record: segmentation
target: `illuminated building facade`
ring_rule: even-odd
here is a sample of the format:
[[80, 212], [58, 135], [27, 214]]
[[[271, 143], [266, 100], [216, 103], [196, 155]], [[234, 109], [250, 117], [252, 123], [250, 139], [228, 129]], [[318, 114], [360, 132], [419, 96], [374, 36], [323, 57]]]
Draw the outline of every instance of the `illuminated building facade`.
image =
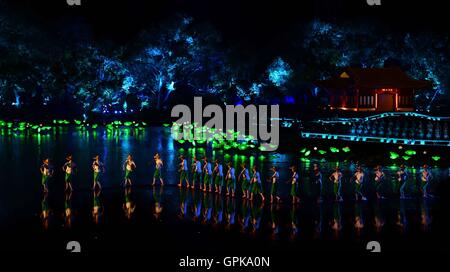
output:
[[316, 85], [326, 91], [328, 95], [330, 108], [333, 109], [355, 111], [372, 111], [381, 112], [404, 111], [414, 111], [414, 92], [417, 90], [431, 88], [431, 82], [423, 80], [417, 80], [410, 77], [399, 68], [347, 68], [337, 77], [325, 80], [315, 82]]

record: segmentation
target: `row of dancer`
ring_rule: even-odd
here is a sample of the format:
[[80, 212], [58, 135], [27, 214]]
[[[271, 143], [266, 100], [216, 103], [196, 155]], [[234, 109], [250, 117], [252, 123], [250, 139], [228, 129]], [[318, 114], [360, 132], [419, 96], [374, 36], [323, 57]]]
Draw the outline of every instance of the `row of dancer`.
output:
[[[256, 165], [251, 168], [251, 174], [245, 163], [240, 164], [241, 170], [236, 176], [236, 171], [231, 161], [226, 163], [226, 173], [222, 164], [217, 158], [214, 162], [214, 167], [207, 157], [203, 157], [203, 165], [197, 157], [194, 157], [191, 166], [192, 179], [190, 183], [189, 176], [189, 166], [186, 157], [181, 154], [179, 168], [180, 177], [178, 187], [183, 187], [183, 182], [187, 188], [195, 189], [197, 184], [199, 189], [205, 192], [213, 192], [217, 194], [222, 194], [223, 186], [226, 191], [226, 196], [235, 197], [238, 185], [239, 183], [242, 193], [242, 198], [251, 200], [252, 202], [255, 196], [259, 196], [264, 203], [265, 198], [261, 176]], [[281, 199], [278, 193], [278, 188], [280, 180], [280, 175], [277, 167], [273, 165], [271, 169], [272, 173], [268, 181], [271, 184], [270, 189], [270, 202], [280, 201]], [[291, 186], [290, 194], [293, 203], [299, 202], [298, 191], [298, 175], [296, 166], [291, 166], [290, 168], [292, 175], [288, 182]]]
[[[78, 170], [77, 164], [74, 161], [72, 155], [69, 155], [62, 167], [62, 170], [64, 174], [65, 191], [73, 191], [72, 181]], [[106, 171], [104, 163], [100, 161], [100, 156], [96, 155], [93, 159], [91, 167], [93, 172], [93, 190], [102, 189], [100, 181], [101, 177]], [[51, 165], [49, 158], [45, 158], [40, 168], [41, 178], [41, 182], [44, 192], [48, 192], [48, 183], [55, 173], [53, 165]], [[132, 176], [137, 167], [132, 155], [128, 155], [123, 165], [124, 177], [124, 186], [132, 186]], [[162, 174], [163, 161], [158, 153], [154, 155], [155, 168], [152, 182], [152, 186], [155, 186], [158, 180], [162, 186], [164, 186], [164, 182]]]
[[[179, 170], [180, 176], [178, 186], [182, 187], [184, 182], [187, 188], [195, 189], [197, 184], [199, 189], [205, 192], [222, 194], [222, 190], [226, 189], [226, 196], [235, 197], [238, 184], [242, 192], [242, 198], [252, 200], [258, 195], [264, 201], [265, 197], [260, 173], [257, 167], [253, 166], [250, 172], [245, 163], [241, 163], [241, 171], [237, 174], [232, 162], [227, 162], [225, 172], [223, 164], [219, 160], [215, 160], [213, 165], [206, 156], [202, 159], [203, 163], [195, 156], [191, 165], [191, 181], [189, 177], [189, 165], [186, 158], [183, 154], [180, 158]], [[320, 202], [324, 198], [330, 185], [328, 181], [332, 183], [334, 197], [338, 201], [343, 201], [342, 189], [343, 185], [342, 179], [343, 175], [339, 167], [329, 176], [328, 180], [322, 178], [322, 173], [318, 164], [314, 164], [313, 169], [314, 174], [313, 183], [320, 187]], [[368, 200], [363, 189], [371, 182], [366, 177], [362, 167], [358, 166], [349, 181], [355, 186], [355, 199]], [[290, 179], [286, 182], [290, 184], [290, 196], [293, 203], [299, 202], [299, 185], [300, 181], [297, 166], [290, 166]], [[280, 180], [280, 176], [277, 166], [271, 168], [272, 173], [268, 181], [270, 185], [270, 203], [281, 200], [278, 190]], [[65, 190], [73, 191], [72, 183], [73, 176], [77, 171], [77, 167], [73, 160], [72, 156], [68, 156], [62, 169], [65, 174]], [[93, 189], [101, 189], [100, 178], [105, 171], [104, 164], [100, 161], [100, 157], [96, 155], [92, 164], [93, 178]], [[137, 165], [129, 154], [123, 165], [124, 175], [124, 186], [132, 186], [132, 177]], [[398, 181], [401, 185], [400, 190], [401, 197], [405, 199], [409, 175], [405, 165], [401, 165], [396, 174]], [[41, 168], [43, 191], [48, 192], [48, 181], [53, 175], [53, 168], [50, 164], [49, 159], [45, 159]], [[163, 187], [164, 183], [162, 172], [163, 162], [158, 152], [154, 157], [155, 164], [152, 185], [156, 185], [157, 180]], [[376, 166], [374, 174], [374, 179], [377, 189], [377, 197], [383, 198], [383, 193], [379, 190], [388, 179], [381, 166]], [[428, 197], [429, 186], [432, 176], [427, 165], [424, 165], [420, 175], [422, 183], [421, 189], [424, 197]]]

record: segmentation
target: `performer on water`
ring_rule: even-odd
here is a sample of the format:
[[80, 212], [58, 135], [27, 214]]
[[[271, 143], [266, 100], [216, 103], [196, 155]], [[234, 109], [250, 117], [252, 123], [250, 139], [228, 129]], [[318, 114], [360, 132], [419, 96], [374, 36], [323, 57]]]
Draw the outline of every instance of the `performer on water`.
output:
[[260, 195], [263, 203], [264, 203], [265, 199], [262, 186], [260, 174], [257, 170], [257, 168], [255, 164], [252, 169], [252, 172], [253, 174], [251, 182], [252, 186], [250, 197], [249, 201], [253, 201], [253, 196], [256, 195]]
[[333, 189], [336, 201], [343, 201], [343, 199], [341, 195], [342, 185], [342, 176], [343, 176], [340, 170], [339, 166], [336, 166], [335, 170], [331, 175], [329, 178], [333, 183]]
[[292, 202], [295, 206], [296, 203], [299, 203], [300, 199], [298, 195], [298, 191], [299, 181], [298, 182], [299, 176], [297, 172], [297, 167], [295, 166], [291, 166], [290, 169], [292, 173], [291, 179], [290, 181], [291, 187], [290, 191], [290, 195], [292, 198]]
[[385, 198], [386, 194], [385, 186], [386, 178], [383, 169], [384, 168], [380, 165], [378, 165], [375, 169], [375, 178], [377, 197], [380, 198]]
[[124, 185], [127, 186], [132, 186], [132, 181], [131, 176], [135, 169], [136, 169], [136, 165], [132, 157], [132, 155], [128, 155], [126, 161], [124, 162], [123, 169], [125, 172], [124, 181]]
[[226, 196], [230, 196], [235, 197], [236, 182], [235, 171], [234, 167], [233, 167], [231, 162], [227, 162], [229, 163], [227, 164], [228, 170], [226, 176], [226, 187], [227, 191]]
[[270, 180], [271, 184], [270, 199], [270, 203], [273, 204], [275, 199], [278, 202], [280, 202], [280, 197], [278, 196], [278, 192], [279, 174], [277, 167], [274, 166], [271, 168], [273, 173]]
[[76, 168], [76, 164], [73, 162], [72, 155], [69, 155], [66, 159], [66, 163], [63, 165], [62, 170], [64, 171], [65, 175], [65, 191], [66, 191], [70, 189], [71, 192], [73, 190], [72, 183], [74, 173], [75, 175]]
[[354, 174], [352, 178], [355, 183], [355, 198], [357, 201], [360, 197], [362, 201], [367, 201], [367, 199], [364, 195], [363, 193], [364, 185], [364, 174], [363, 170], [361, 166], [357, 166], [356, 172]]
[[93, 190], [95, 190], [97, 188], [101, 190], [102, 188], [100, 182], [99, 183], [101, 174], [105, 172], [104, 165], [100, 160], [100, 159], [99, 155], [96, 155], [92, 164], [92, 168], [94, 173], [93, 186]]
[[162, 173], [163, 162], [158, 153], [157, 152], [154, 156], [155, 166], [155, 170], [154, 172], [152, 186], [155, 186], [156, 184], [156, 180], [159, 180], [162, 187], [164, 184]]
[[[212, 181], [213, 183], [212, 176], [212, 168], [211, 164], [208, 160], [206, 156], [205, 156], [203, 160], [204, 162], [203, 170], [204, 174], [203, 185], [203, 191], [205, 192], [210, 191], [208, 192], [212, 192]], [[208, 189], [209, 187], [209, 191]]]
[[53, 170], [49, 163], [49, 159], [48, 158], [43, 160], [43, 163], [40, 168], [41, 178], [41, 183], [43, 187], [43, 190], [46, 194], [48, 191], [48, 181], [53, 175]]
[[188, 163], [184, 155], [181, 155], [179, 158], [181, 162], [180, 162], [179, 166], [180, 178], [179, 182], [178, 187], [182, 187], [182, 184], [184, 180], [186, 183], [186, 188], [190, 188], [190, 186], [188, 176]]
[[250, 198], [250, 176], [249, 171], [246, 167], [245, 163], [242, 163], [241, 166], [242, 169], [237, 180], [241, 182], [242, 191], [243, 195], [242, 198]]
[[314, 164], [313, 167], [313, 178], [315, 187], [318, 188], [318, 201], [319, 203], [323, 201], [323, 199], [326, 195], [326, 189], [323, 183], [322, 178], [322, 174], [321, 172], [318, 164]]
[[422, 168], [422, 170], [420, 176], [422, 184], [422, 188], [423, 196], [424, 197], [426, 198], [430, 196], [429, 191], [429, 189], [430, 183], [433, 177], [430, 170], [427, 168], [429, 168], [428, 165], [424, 165]]
[[215, 160], [214, 175], [215, 173], [214, 179], [215, 189], [215, 193], [218, 193], [219, 195], [222, 193], [223, 179], [223, 167], [219, 160]]
[[193, 159], [192, 170], [193, 176], [191, 189], [195, 189], [195, 185], [197, 181], [200, 185], [200, 189], [202, 189], [201, 183], [200, 181], [202, 174], [202, 169], [200, 161], [195, 156]]
[[406, 197], [406, 189], [408, 177], [408, 172], [405, 165], [402, 164], [399, 169], [396, 173], [397, 177], [397, 181], [399, 182], [400, 186], [400, 197], [401, 199], [405, 199]]

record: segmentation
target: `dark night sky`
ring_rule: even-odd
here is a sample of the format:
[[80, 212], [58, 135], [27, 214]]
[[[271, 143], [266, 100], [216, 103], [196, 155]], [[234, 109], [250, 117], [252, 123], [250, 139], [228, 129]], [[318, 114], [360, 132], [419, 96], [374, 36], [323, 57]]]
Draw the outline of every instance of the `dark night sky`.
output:
[[234, 41], [261, 42], [261, 37], [275, 37], [284, 29], [315, 18], [345, 22], [362, 20], [376, 21], [388, 27], [401, 30], [412, 31], [419, 29], [426, 31], [444, 31], [449, 22], [445, 1], [432, 0], [422, 1], [392, 0], [381, 0], [383, 5], [376, 7], [367, 5], [365, 0], [215, 0], [114, 0], [82, 0], [82, 7], [70, 7], [66, 4], [66, 0], [7, 0], [14, 6], [14, 10], [27, 14], [27, 18], [36, 22], [41, 22], [50, 29], [63, 21], [70, 22], [71, 18], [83, 19], [93, 29], [94, 37], [125, 41], [147, 26], [181, 12], [192, 16], [198, 21], [207, 21], [211, 23], [223, 34], [224, 38]]

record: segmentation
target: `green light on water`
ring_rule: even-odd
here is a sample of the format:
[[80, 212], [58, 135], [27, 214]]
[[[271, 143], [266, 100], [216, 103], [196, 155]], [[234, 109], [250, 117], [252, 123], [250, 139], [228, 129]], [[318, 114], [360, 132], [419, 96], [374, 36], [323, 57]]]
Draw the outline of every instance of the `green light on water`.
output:
[[305, 152], [304, 155], [305, 156], [309, 156], [311, 152], [310, 150], [309, 150]]
[[338, 153], [339, 151], [339, 149], [335, 147], [330, 147], [330, 151], [333, 153]]
[[405, 151], [405, 154], [409, 156], [411, 156], [416, 155], [416, 151], [412, 150], [409, 150]]
[[442, 158], [439, 156], [432, 156], [431, 158], [435, 161], [438, 161]]
[[318, 152], [322, 155], [326, 154], [328, 152], [324, 150], [318, 150]]
[[412, 157], [408, 156], [402, 156], [402, 158], [406, 161], [410, 159]]
[[390, 159], [394, 160], [398, 158], [399, 156], [399, 154], [394, 152], [390, 152]]
[[308, 150], [306, 148], [302, 148], [304, 149], [300, 150], [301, 153], [304, 153]]
[[350, 152], [351, 151], [349, 147], [348, 146], [343, 148], [342, 147], [342, 151], [346, 153]]

